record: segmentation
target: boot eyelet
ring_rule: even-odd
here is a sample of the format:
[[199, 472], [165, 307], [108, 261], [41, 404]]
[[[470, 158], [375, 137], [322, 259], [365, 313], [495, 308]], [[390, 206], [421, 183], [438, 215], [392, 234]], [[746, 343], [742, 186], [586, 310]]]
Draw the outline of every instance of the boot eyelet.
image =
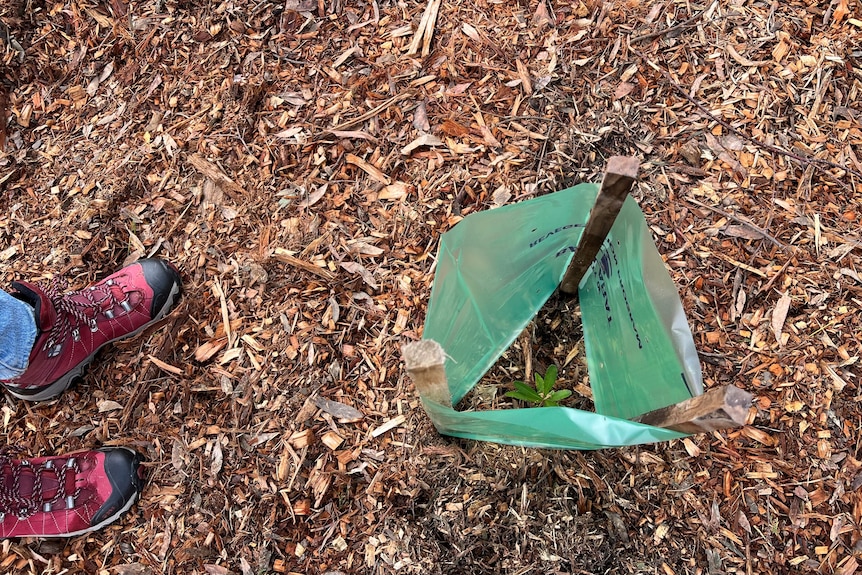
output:
[[52, 506], [51, 502], [44, 502], [42, 506], [42, 511], [45, 513], [50, 513], [52, 510]]
[[75, 502], [74, 497], [73, 495], [68, 495], [65, 500], [67, 509], [73, 509], [74, 507]]
[[97, 332], [99, 328], [97, 323], [94, 319], [93, 321], [91, 321], [89, 326], [91, 332]]
[[106, 317], [109, 319], [114, 319], [115, 315], [113, 311], [114, 310], [109, 309], [104, 312], [105, 317]]
[[72, 330], [72, 334], [73, 340], [77, 342], [80, 341], [80, 332], [78, 328], [76, 328]]
[[133, 308], [131, 304], [128, 299], [124, 300], [125, 301], [120, 302], [121, 307], [128, 313], [131, 312]]

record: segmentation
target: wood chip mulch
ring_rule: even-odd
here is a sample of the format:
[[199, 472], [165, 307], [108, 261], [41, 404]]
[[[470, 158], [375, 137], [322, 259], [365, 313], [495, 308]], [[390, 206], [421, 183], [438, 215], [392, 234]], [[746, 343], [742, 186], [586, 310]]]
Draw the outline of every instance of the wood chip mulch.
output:
[[[857, 573], [862, 559], [861, 447], [862, 249], [862, 8], [858, 0], [823, 2], [572, 2], [287, 0], [282, 2], [10, 0], [0, 4], [0, 140], [0, 273], [3, 282], [66, 275], [77, 288], [141, 256], [164, 257], [181, 267], [186, 293], [177, 310], [157, 328], [102, 353], [83, 381], [54, 401], [32, 405], [5, 396], [1, 406], [4, 438], [38, 455], [113, 444], [131, 445], [147, 455], [149, 481], [140, 503], [113, 526], [73, 540], [17, 540], [0, 542], [0, 572], [132, 574], [542, 573]], [[638, 155], [642, 176], [635, 193], [679, 289], [702, 356], [707, 387], [731, 382], [758, 396], [749, 427], [645, 447], [582, 453], [533, 450], [439, 437], [430, 424], [400, 363], [400, 344], [421, 337], [439, 235], [468, 214], [598, 179], [609, 155]], [[562, 365], [572, 346], [555, 346], [567, 321], [537, 325], [546, 359]], [[583, 367], [567, 383], [583, 389]]]

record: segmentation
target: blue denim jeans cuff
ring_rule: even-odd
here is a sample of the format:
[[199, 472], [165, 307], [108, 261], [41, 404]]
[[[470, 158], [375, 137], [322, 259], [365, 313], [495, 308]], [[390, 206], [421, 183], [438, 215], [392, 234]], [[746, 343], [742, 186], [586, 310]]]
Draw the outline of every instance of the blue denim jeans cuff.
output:
[[28, 366], [29, 357], [36, 339], [37, 332], [34, 309], [30, 305], [15, 298], [0, 289], [0, 380], [10, 380], [22, 375]]

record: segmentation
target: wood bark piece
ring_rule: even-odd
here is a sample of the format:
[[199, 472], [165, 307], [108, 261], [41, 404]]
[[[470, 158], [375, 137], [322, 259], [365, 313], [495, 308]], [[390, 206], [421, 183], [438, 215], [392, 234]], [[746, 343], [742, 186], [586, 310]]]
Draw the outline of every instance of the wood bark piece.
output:
[[335, 278], [335, 274], [324, 268], [319, 267], [309, 262], [293, 256], [286, 250], [282, 248], [275, 248], [272, 258], [292, 266], [303, 270], [313, 274], [327, 281], [331, 281]]
[[344, 438], [337, 433], [333, 431], [328, 431], [322, 437], [321, 435], [321, 440], [330, 450], [334, 451], [344, 442]]
[[315, 406], [339, 420], [339, 423], [355, 423], [360, 421], [365, 417], [362, 412], [351, 406], [338, 402], [319, 397], [314, 397], [312, 402]]
[[594, 260], [610, 230], [637, 176], [639, 165], [637, 158], [624, 156], [613, 156], [608, 161], [598, 195], [590, 212], [585, 228], [573, 257], [560, 285], [561, 292], [571, 295], [577, 294], [579, 284]]
[[[7, 90], [4, 86], [0, 85], [0, 154], [4, 151], [7, 133], [6, 132], [8, 109], [8, 101]], [[4, 176], [4, 179], [8, 176]], [[0, 31], [2, 31], [1, 27]]]
[[369, 163], [363, 159], [353, 154], [346, 154], [345, 161], [349, 164], [355, 165], [377, 181], [385, 185], [391, 184], [391, 179], [375, 166]]
[[421, 55], [426, 58], [430, 53], [430, 44], [433, 37], [434, 30], [439, 10], [441, 4], [441, 0], [429, 0], [425, 10], [407, 52], [407, 55], [414, 55], [419, 53], [420, 45], [422, 49]]
[[344, 122], [332, 128], [324, 130], [324, 133], [338, 134], [336, 132], [348, 130], [362, 123], [363, 122], [376, 116], [394, 104], [415, 95], [413, 90], [407, 90], [388, 99], [381, 104], [353, 119]]
[[223, 172], [219, 167], [197, 154], [191, 154], [188, 158], [189, 163], [205, 177], [213, 182], [228, 193], [235, 200], [239, 200], [249, 197], [245, 190]]
[[633, 419], [635, 421], [684, 433], [699, 433], [737, 427], [745, 424], [753, 398], [751, 394], [735, 386], [729, 386], [712, 389], [702, 395], [646, 413]]
[[406, 420], [406, 416], [402, 414], [395, 417], [385, 422], [373, 430], [371, 432], [371, 437], [377, 437], [393, 429], [402, 425]]
[[407, 371], [413, 380], [420, 395], [423, 400], [430, 400], [448, 407], [452, 407], [452, 402], [444, 367], [445, 359], [445, 353], [442, 347], [436, 342], [432, 340], [422, 340], [406, 344], [402, 349], [402, 355]]

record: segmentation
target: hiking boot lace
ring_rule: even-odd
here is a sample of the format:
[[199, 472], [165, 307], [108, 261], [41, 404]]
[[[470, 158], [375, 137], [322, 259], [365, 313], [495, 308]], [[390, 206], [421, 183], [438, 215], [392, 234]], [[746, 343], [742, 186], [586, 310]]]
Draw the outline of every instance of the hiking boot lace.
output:
[[[68, 292], [64, 291], [67, 286], [66, 278], [54, 277], [49, 284], [40, 284], [41, 288], [52, 303], [57, 313], [57, 319], [51, 328], [47, 344], [48, 348], [60, 342], [71, 332], [75, 340], [79, 339], [78, 326], [85, 324], [94, 332], [98, 330], [96, 315], [104, 311], [110, 320], [113, 316], [110, 310], [117, 305], [128, 311], [128, 298], [120, 286], [110, 279], [103, 284], [92, 286], [79, 290]], [[76, 320], [73, 327], [70, 318]], [[117, 295], [121, 295], [124, 299], [119, 299]]]
[[[61, 462], [53, 458], [38, 465], [33, 465], [28, 460], [13, 461], [9, 455], [22, 451], [19, 446], [8, 446], [0, 447], [0, 520], [5, 514], [12, 513], [20, 519], [26, 519], [40, 510], [50, 512], [61, 499], [65, 505], [61, 509], [70, 509], [81, 492], [79, 487], [71, 493], [66, 492], [69, 480], [74, 485], [76, 474], [81, 471], [76, 458], [67, 458], [65, 464], [56, 465]], [[24, 469], [29, 469], [34, 476], [32, 493], [28, 498], [20, 495], [20, 481]], [[43, 492], [43, 476], [47, 474], [53, 474], [58, 484], [56, 491], [52, 497], [46, 498]]]

